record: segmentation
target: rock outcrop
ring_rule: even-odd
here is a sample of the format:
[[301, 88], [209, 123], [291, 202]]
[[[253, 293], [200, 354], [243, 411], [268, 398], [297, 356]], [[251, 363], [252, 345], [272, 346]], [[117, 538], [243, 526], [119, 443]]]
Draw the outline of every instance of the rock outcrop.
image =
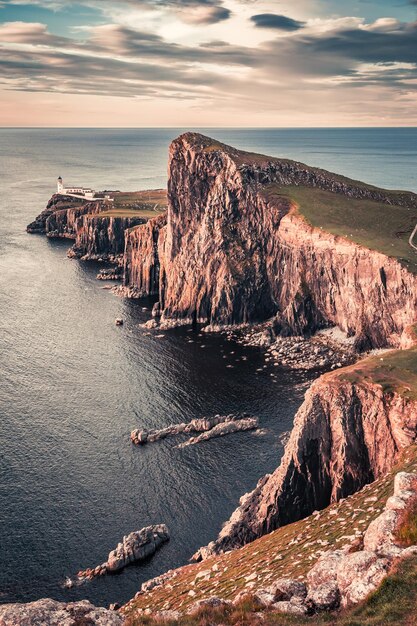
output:
[[[47, 234], [49, 228], [47, 225], [48, 220], [57, 212], [65, 212], [70, 209], [73, 210], [82, 210], [82, 207], [86, 204], [86, 200], [74, 198], [70, 196], [63, 196], [59, 194], [54, 194], [48, 202], [46, 208], [36, 217], [34, 221], [27, 226], [27, 232], [34, 234]], [[53, 227], [51, 226], [50, 230], [52, 231]]]
[[119, 571], [132, 563], [142, 561], [155, 553], [163, 544], [169, 540], [169, 532], [166, 524], [160, 524], [142, 528], [140, 531], [135, 531], [124, 537], [122, 542], [118, 544], [115, 550], [111, 551], [106, 562], [94, 568], [80, 571], [77, 576], [80, 580], [89, 579], [109, 573], [113, 573]]
[[187, 423], [174, 424], [163, 429], [155, 430], [144, 430], [136, 429], [131, 432], [131, 441], [137, 445], [143, 445], [147, 443], [155, 442], [169, 437], [181, 434], [188, 434], [192, 432], [203, 433], [199, 437], [193, 438], [178, 447], [182, 447], [227, 434], [241, 430], [250, 430], [258, 427], [258, 419], [243, 413], [223, 415], [217, 415], [207, 418], [200, 418], [194, 419]]
[[382, 475], [392, 467], [401, 450], [415, 441], [417, 434], [417, 403], [396, 393], [385, 393], [381, 386], [365, 380], [361, 383], [351, 383], [334, 373], [323, 376], [315, 382], [307, 392], [304, 401], [295, 418], [294, 425], [280, 465], [274, 473], [261, 479], [254, 491], [242, 497], [238, 508], [224, 526], [217, 540], [202, 548], [193, 556], [196, 560], [243, 545], [278, 527], [303, 518], [315, 511], [353, 493]]
[[125, 621], [123, 617], [114, 611], [96, 607], [86, 600], [77, 602], [64, 603], [49, 599], [43, 599], [35, 602], [24, 604], [8, 604], [0, 605], [0, 626], [79, 626], [83, 625], [87, 626], [122, 626]]

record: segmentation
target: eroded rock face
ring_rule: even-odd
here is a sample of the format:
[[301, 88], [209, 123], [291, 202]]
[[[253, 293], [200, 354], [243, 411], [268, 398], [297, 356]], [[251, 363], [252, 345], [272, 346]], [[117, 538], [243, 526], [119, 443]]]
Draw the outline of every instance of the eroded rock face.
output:
[[0, 605], [0, 626], [79, 626], [81, 623], [90, 626], [122, 626], [124, 620], [122, 616], [113, 611], [95, 607], [89, 601], [83, 601], [71, 603], [63, 603], [50, 599], [43, 599], [38, 601], [26, 604], [10, 604]]
[[166, 229], [167, 217], [165, 213], [154, 218], [150, 219], [147, 223], [132, 229], [126, 231], [125, 242], [124, 269], [124, 278], [123, 282], [125, 294], [136, 297], [158, 294], [160, 286], [160, 273], [161, 269], [160, 256], [160, 250], [163, 245], [164, 235]]
[[75, 226], [76, 240], [74, 245], [70, 252], [70, 256], [86, 260], [113, 260], [124, 253], [125, 243], [125, 231], [139, 224], [144, 224], [144, 218], [103, 217], [99, 214], [94, 214], [88, 213], [77, 218]]
[[327, 506], [331, 503], [352, 494], [390, 469], [397, 458], [399, 451], [414, 441], [417, 434], [417, 403], [395, 394], [385, 395], [381, 387], [370, 383], [354, 384], [343, 380], [336, 374], [327, 374], [314, 383], [306, 394], [305, 399], [295, 418], [294, 425], [279, 468], [272, 474], [262, 478], [253, 492], [242, 497], [240, 505], [220, 532], [218, 539], [199, 551], [194, 558], [202, 558], [240, 546], [283, 525], [295, 521]]
[[[170, 146], [167, 224], [160, 226], [154, 219], [148, 229], [136, 229], [126, 246], [127, 258], [126, 286], [142, 295], [159, 292], [163, 323], [199, 321], [215, 325], [260, 321], [276, 315], [275, 331], [286, 333], [306, 333], [331, 322], [356, 338], [358, 347], [380, 347], [389, 344], [398, 346], [405, 327], [414, 322], [417, 299], [417, 279], [396, 261], [310, 226], [292, 211], [290, 201], [267, 194], [268, 183], [303, 184], [358, 198], [366, 197], [388, 203], [393, 200], [381, 190], [372, 190], [353, 182], [337, 180], [335, 175], [293, 162], [272, 160], [265, 157], [257, 160], [225, 146], [216, 145], [208, 138], [188, 132], [173, 142]], [[416, 195], [403, 193], [396, 201], [407, 206], [417, 206]]]
[[65, 212], [70, 209], [75, 211], [82, 211], [83, 206], [87, 204], [83, 199], [78, 199], [68, 196], [63, 196], [59, 194], [55, 194], [50, 199], [45, 209], [36, 218], [32, 223], [27, 226], [27, 232], [37, 234], [46, 234], [49, 230], [53, 230], [53, 228], [48, 227], [47, 223], [56, 212]]

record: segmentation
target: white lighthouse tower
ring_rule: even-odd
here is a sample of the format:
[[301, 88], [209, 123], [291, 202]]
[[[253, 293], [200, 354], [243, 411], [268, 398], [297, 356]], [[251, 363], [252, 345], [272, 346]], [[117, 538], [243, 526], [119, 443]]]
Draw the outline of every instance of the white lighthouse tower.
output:
[[63, 180], [61, 176], [59, 176], [57, 180], [57, 190], [58, 194], [63, 193], [64, 189]]

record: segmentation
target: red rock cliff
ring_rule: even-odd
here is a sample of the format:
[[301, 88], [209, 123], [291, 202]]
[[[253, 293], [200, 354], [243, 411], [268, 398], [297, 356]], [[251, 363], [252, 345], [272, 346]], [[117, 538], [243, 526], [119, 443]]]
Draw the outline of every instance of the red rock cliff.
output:
[[392, 468], [401, 450], [415, 441], [417, 433], [417, 402], [403, 397], [397, 393], [384, 393], [381, 386], [370, 382], [354, 384], [341, 379], [338, 374], [327, 374], [317, 380], [306, 393], [305, 400], [296, 415], [293, 429], [280, 465], [275, 472], [262, 478], [253, 492], [242, 497], [239, 506], [225, 525], [216, 541], [201, 549], [197, 556], [202, 558], [243, 545], [281, 526], [305, 517], [313, 512], [355, 492]]
[[[265, 191], [269, 183], [301, 184], [328, 190], [351, 197], [376, 199], [388, 203], [393, 202], [389, 193], [298, 163], [242, 153], [198, 134], [186, 133], [173, 142], [170, 148], [168, 193], [169, 203], [166, 227], [143, 229], [126, 241], [127, 269], [125, 284], [143, 294], [157, 292], [156, 281], [159, 272], [159, 295], [164, 319], [180, 322], [198, 321], [215, 324], [229, 324], [262, 320], [276, 315], [277, 332], [309, 332], [327, 324], [336, 324], [356, 338], [359, 347], [398, 345], [404, 328], [416, 320], [417, 279], [395, 260], [309, 226], [285, 199], [270, 199]], [[417, 206], [417, 195], [403, 193], [396, 196], [396, 202], [408, 206]], [[149, 257], [153, 259], [153, 279], [149, 281]], [[159, 248], [158, 258], [148, 252]]]

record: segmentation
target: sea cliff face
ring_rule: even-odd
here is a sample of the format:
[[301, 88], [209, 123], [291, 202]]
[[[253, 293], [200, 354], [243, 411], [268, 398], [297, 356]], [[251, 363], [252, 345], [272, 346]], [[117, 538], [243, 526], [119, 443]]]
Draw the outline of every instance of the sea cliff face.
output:
[[160, 281], [160, 271], [161, 267], [160, 258], [160, 249], [163, 245], [163, 236], [161, 231], [165, 231], [167, 220], [166, 213], [151, 219], [145, 224], [131, 228], [125, 231], [124, 277], [123, 282], [125, 290], [130, 295], [134, 295], [137, 297], [149, 295], [157, 295], [159, 291]]
[[88, 213], [77, 217], [75, 223], [75, 242], [70, 252], [70, 256], [87, 260], [108, 260], [118, 256], [123, 255], [125, 247], [125, 231], [139, 224], [143, 224], [145, 220], [139, 217], [113, 217], [101, 216], [99, 209], [94, 213]]
[[99, 202], [89, 202], [77, 206], [77, 205], [54, 211], [46, 220], [45, 229], [47, 237], [52, 238], [58, 238], [77, 239], [78, 219], [82, 216], [89, 214], [97, 214], [105, 210], [106, 205]]
[[[399, 346], [404, 328], [414, 322], [417, 299], [417, 279], [396, 260], [309, 225], [298, 213], [290, 200], [267, 193], [270, 183], [305, 184], [349, 197], [377, 199], [388, 204], [392, 202], [389, 193], [350, 182], [336, 175], [288, 161], [269, 162], [267, 157], [254, 158], [224, 146], [211, 144], [208, 138], [188, 132], [173, 142], [170, 146], [167, 225], [140, 231], [126, 241], [126, 265], [125, 286], [142, 294], [159, 292], [162, 320], [168, 324], [195, 321], [218, 325], [260, 321], [275, 316], [275, 331], [285, 334], [310, 333], [323, 326], [336, 324], [356, 339], [357, 348]], [[414, 207], [417, 201], [415, 195], [403, 193], [395, 201]], [[151, 281], [149, 262], [153, 268]]]
[[241, 546], [279, 527], [302, 518], [356, 492], [364, 486], [385, 474], [393, 466], [401, 451], [415, 441], [417, 434], [417, 402], [395, 393], [385, 393], [380, 385], [371, 382], [351, 383], [333, 373], [319, 378], [306, 393], [305, 400], [296, 415], [293, 429], [280, 465], [275, 472], [262, 478], [253, 492], [243, 496], [238, 507], [220, 533], [218, 539], [199, 551], [195, 556], [197, 560]]
[[[83, 211], [83, 207], [87, 204], [84, 200], [68, 196], [63, 196], [60, 194], [54, 194], [49, 200], [45, 209], [36, 217], [34, 221], [27, 226], [27, 232], [34, 234], [47, 234], [47, 232], [58, 231], [58, 224], [62, 223], [62, 233], [66, 232], [67, 222], [65, 215], [68, 210], [76, 211]], [[52, 219], [55, 213], [60, 213], [64, 215], [56, 220]], [[47, 226], [47, 221], [51, 219], [50, 226]]]

